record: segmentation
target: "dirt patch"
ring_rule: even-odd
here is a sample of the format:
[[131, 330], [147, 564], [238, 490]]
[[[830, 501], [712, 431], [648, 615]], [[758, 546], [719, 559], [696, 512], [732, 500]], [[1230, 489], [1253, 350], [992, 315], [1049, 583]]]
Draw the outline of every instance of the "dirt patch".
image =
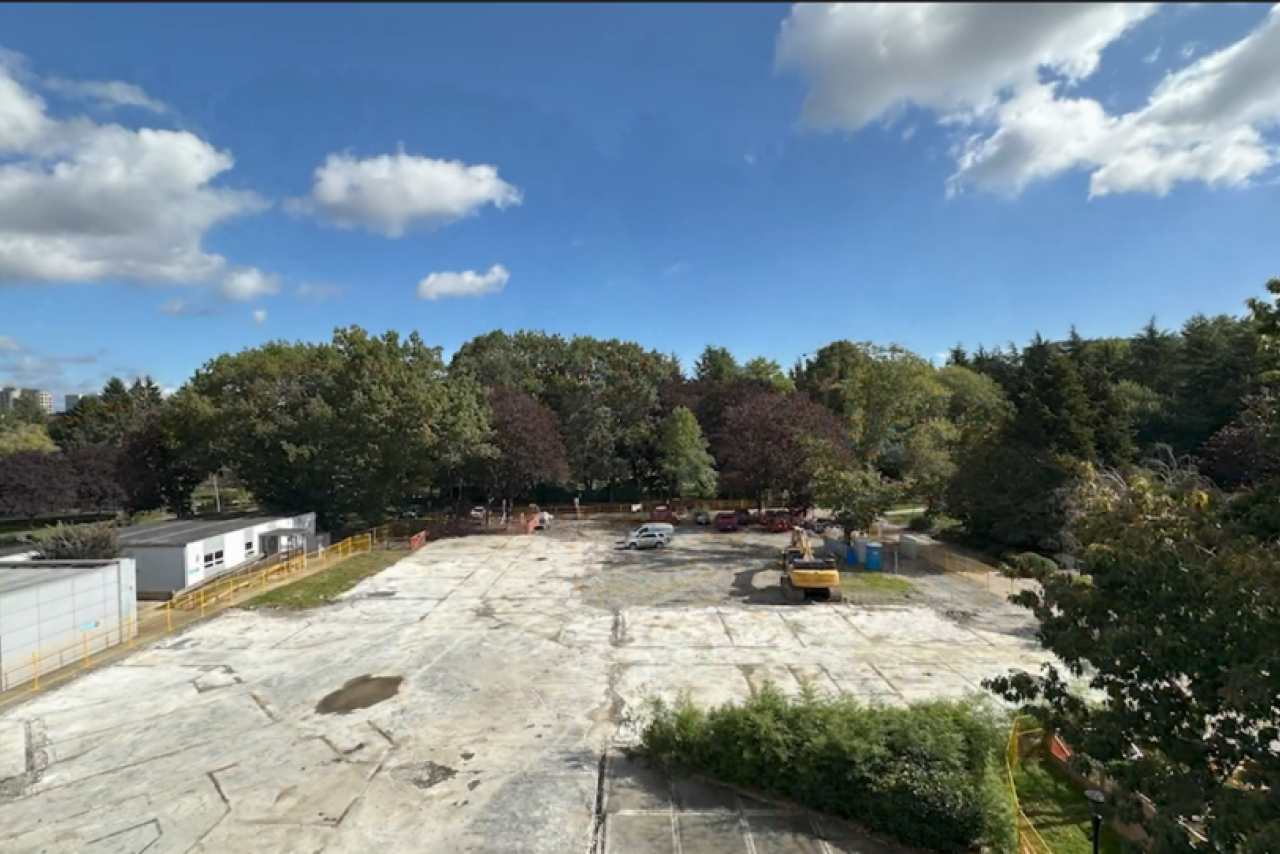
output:
[[417, 767], [409, 778], [411, 784], [421, 789], [427, 789], [453, 778], [458, 773], [455, 769], [428, 761]]
[[325, 696], [317, 705], [315, 711], [319, 714], [343, 714], [356, 710], [368, 708], [396, 695], [403, 680], [402, 676], [378, 677], [364, 675], [349, 681], [341, 688]]

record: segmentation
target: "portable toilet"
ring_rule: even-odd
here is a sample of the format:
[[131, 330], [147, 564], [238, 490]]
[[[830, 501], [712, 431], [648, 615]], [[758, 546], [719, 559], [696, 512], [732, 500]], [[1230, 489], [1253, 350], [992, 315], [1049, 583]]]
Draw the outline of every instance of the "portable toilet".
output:
[[855, 559], [852, 563], [859, 564], [865, 564], [867, 559], [867, 549], [868, 541], [864, 538], [859, 538], [854, 541], [853, 547], [855, 554]]
[[867, 571], [882, 571], [882, 544], [878, 542], [867, 542], [865, 546], [865, 563]]

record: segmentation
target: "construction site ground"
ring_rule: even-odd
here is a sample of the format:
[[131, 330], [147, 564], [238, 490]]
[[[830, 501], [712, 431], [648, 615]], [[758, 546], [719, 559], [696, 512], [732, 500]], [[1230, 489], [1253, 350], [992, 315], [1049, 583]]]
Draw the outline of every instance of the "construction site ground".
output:
[[902, 851], [841, 824], [636, 767], [618, 753], [635, 736], [630, 717], [651, 694], [712, 704], [745, 697], [769, 680], [792, 693], [806, 680], [820, 688], [889, 703], [978, 692], [981, 679], [1048, 659], [1030, 636], [1030, 616], [970, 580], [900, 565], [911, 592], [836, 604], [782, 605], [775, 563], [786, 534], [721, 534], [685, 526], [664, 551], [625, 552], [615, 546], [625, 524], [560, 523], [536, 535], [485, 535], [433, 542], [319, 610], [291, 615], [233, 610], [0, 712], [0, 849], [7, 854], [255, 854], [259, 852], [547, 854], [594, 851], [615, 854], [856, 852], [874, 854]]

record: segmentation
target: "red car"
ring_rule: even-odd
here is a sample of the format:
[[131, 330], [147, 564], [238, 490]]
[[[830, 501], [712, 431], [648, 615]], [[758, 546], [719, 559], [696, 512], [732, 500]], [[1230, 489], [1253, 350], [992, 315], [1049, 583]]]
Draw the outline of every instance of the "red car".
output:
[[779, 513], [772, 516], [768, 523], [768, 531], [776, 533], [789, 531], [792, 527], [791, 521], [788, 514]]
[[732, 512], [722, 512], [716, 514], [714, 521], [715, 527], [717, 531], [726, 532], [736, 532], [739, 528], [737, 515]]

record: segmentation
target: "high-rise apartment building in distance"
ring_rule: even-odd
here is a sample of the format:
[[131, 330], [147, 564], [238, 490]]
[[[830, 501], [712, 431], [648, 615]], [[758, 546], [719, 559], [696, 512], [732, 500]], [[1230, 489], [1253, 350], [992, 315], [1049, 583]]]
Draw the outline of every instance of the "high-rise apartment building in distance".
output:
[[98, 396], [95, 394], [66, 394], [64, 400], [64, 411], [69, 413], [81, 404], [92, 400], [96, 400]]
[[52, 414], [54, 409], [53, 402], [53, 396], [48, 392], [37, 389], [20, 389], [13, 387], [6, 387], [0, 390], [0, 409], [12, 409], [21, 397], [33, 397], [38, 403], [41, 410], [47, 414]]

